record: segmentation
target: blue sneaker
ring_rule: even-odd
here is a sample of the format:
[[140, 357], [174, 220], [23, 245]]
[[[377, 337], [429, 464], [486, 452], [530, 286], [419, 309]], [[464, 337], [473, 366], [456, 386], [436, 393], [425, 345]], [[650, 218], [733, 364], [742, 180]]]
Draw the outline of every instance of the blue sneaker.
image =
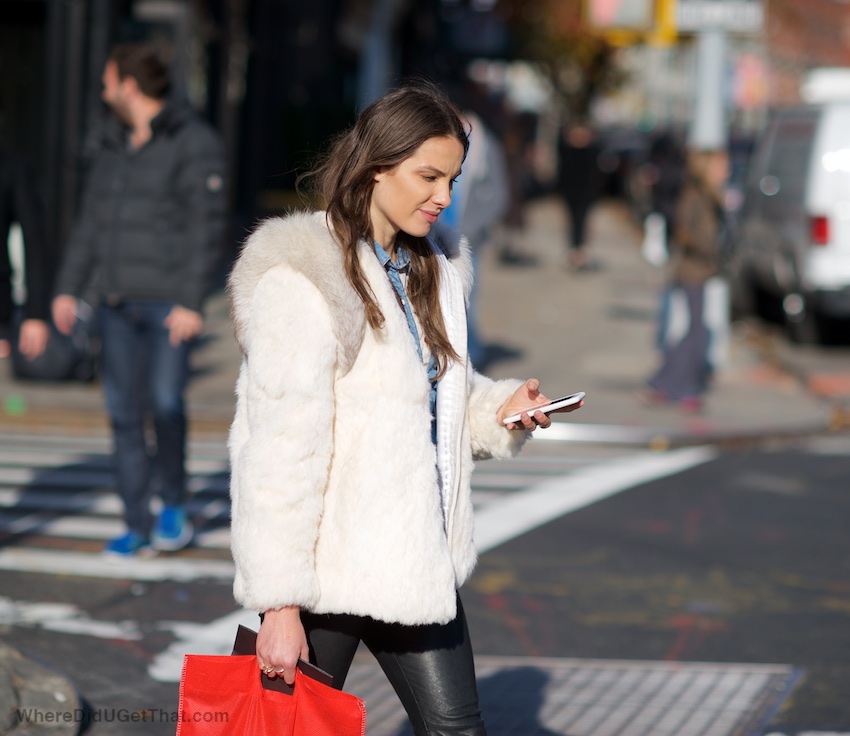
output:
[[152, 545], [156, 550], [165, 551], [175, 551], [184, 548], [191, 542], [194, 532], [193, 525], [187, 518], [182, 508], [174, 506], [164, 506], [158, 519], [152, 535]]
[[128, 531], [123, 535], [108, 542], [102, 553], [106, 555], [122, 558], [129, 558], [137, 556], [151, 556], [156, 553], [151, 547], [147, 539], [132, 531]]

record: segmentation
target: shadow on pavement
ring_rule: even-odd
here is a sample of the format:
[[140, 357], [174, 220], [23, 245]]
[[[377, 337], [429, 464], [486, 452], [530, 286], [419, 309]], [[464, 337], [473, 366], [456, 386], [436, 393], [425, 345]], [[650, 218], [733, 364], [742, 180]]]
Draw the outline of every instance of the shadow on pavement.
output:
[[[521, 733], [525, 736], [571, 736], [560, 732], [556, 732], [540, 724], [540, 713], [545, 701], [545, 690], [550, 678], [547, 673], [536, 667], [526, 666], [501, 671], [478, 680], [479, 699], [482, 712], [486, 722], [488, 713], [499, 713], [498, 723], [487, 723], [488, 731], [496, 734]], [[413, 732], [410, 725], [406, 724], [396, 732], [395, 736], [412, 736]], [[508, 716], [505, 707], [506, 702], [511, 703]]]

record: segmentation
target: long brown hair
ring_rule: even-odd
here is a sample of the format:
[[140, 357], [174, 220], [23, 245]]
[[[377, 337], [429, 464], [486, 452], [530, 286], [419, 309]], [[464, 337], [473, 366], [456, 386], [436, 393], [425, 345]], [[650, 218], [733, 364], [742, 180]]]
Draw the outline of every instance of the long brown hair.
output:
[[[437, 137], [453, 137], [462, 144], [465, 158], [469, 143], [466, 130], [455, 106], [441, 88], [426, 80], [417, 80], [389, 92], [363, 110], [354, 126], [337, 137], [319, 164], [302, 178], [311, 180], [326, 210], [329, 223], [344, 252], [346, 276], [364, 304], [367, 319], [373, 330], [383, 326], [384, 316], [364, 275], [357, 254], [357, 244], [362, 238], [372, 243], [373, 237], [370, 209], [375, 173], [380, 169], [395, 167], [408, 158], [427, 140]], [[424, 339], [436, 360], [440, 377], [445, 371], [449, 359], [459, 359], [448, 338], [439, 301], [439, 263], [427, 239], [399, 232], [397, 241], [408, 250], [411, 262], [407, 286], [409, 299], [420, 323]]]

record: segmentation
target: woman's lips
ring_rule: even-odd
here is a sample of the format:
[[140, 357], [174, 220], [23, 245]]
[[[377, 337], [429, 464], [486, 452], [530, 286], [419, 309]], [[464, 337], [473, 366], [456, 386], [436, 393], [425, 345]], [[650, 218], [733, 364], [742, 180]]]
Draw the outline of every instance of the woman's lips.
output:
[[420, 211], [428, 222], [432, 224], [437, 220], [440, 213], [439, 212], [435, 212], [424, 210], [420, 210]]

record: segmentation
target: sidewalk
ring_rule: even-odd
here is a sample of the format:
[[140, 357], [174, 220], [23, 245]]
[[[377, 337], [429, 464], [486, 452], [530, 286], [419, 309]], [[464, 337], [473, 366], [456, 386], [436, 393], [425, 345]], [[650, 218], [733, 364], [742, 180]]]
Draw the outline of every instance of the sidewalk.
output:
[[588, 393], [583, 409], [559, 418], [558, 431], [549, 430], [561, 440], [617, 442], [662, 448], [675, 444], [748, 439], [825, 430], [835, 419], [843, 395], [818, 396], [806, 387], [805, 369], [791, 374], [776, 355], [765, 361], [773, 344], [765, 345], [761, 334], [744, 324], [733, 325], [728, 364], [719, 372], [702, 413], [688, 416], [675, 407], [650, 406], [639, 397], [658, 359], [654, 346], [657, 306], [665, 271], [647, 264], [640, 255], [640, 233], [621, 204], [604, 202], [597, 206], [590, 218], [590, 244], [599, 269], [577, 273], [566, 269], [565, 214], [557, 200], [547, 198], [527, 208], [528, 222], [518, 249], [538, 260], [534, 267], [500, 265], [496, 248], [484, 253], [480, 282], [480, 331], [483, 341], [494, 345], [493, 353], [509, 356], [488, 366], [489, 376], [538, 377], [545, 392], [557, 396], [581, 389]]
[[[645, 263], [639, 252], [640, 231], [629, 219], [622, 204], [602, 202], [590, 217], [591, 247], [600, 269], [576, 274], [566, 269], [564, 238], [566, 216], [557, 199], [543, 199], [527, 206], [527, 224], [517, 247], [537, 260], [534, 266], [501, 264], [495, 246], [484, 251], [479, 282], [479, 330], [493, 357], [485, 372], [494, 377], [538, 377], [546, 394], [560, 395], [581, 389], [588, 393], [583, 409], [558, 418], [558, 426], [547, 433], [550, 438], [648, 445], [661, 449], [672, 444], [741, 439], [824, 430], [841, 419], [844, 402], [850, 394], [850, 379], [829, 391], [817, 391], [824, 381], [807, 377], [807, 362], [785, 348], [776, 350], [743, 325], [734, 325], [728, 366], [719, 374], [702, 414], [684, 415], [675, 408], [646, 406], [638, 396], [657, 359], [654, 348], [655, 312], [664, 272]], [[14, 381], [7, 367], [0, 365], [0, 431], [90, 433], [107, 431], [99, 384], [51, 384]], [[225, 296], [219, 292], [209, 304], [206, 336], [194, 357], [194, 376], [188, 392], [192, 434], [224, 438], [232, 415], [239, 354], [231, 334]]]

